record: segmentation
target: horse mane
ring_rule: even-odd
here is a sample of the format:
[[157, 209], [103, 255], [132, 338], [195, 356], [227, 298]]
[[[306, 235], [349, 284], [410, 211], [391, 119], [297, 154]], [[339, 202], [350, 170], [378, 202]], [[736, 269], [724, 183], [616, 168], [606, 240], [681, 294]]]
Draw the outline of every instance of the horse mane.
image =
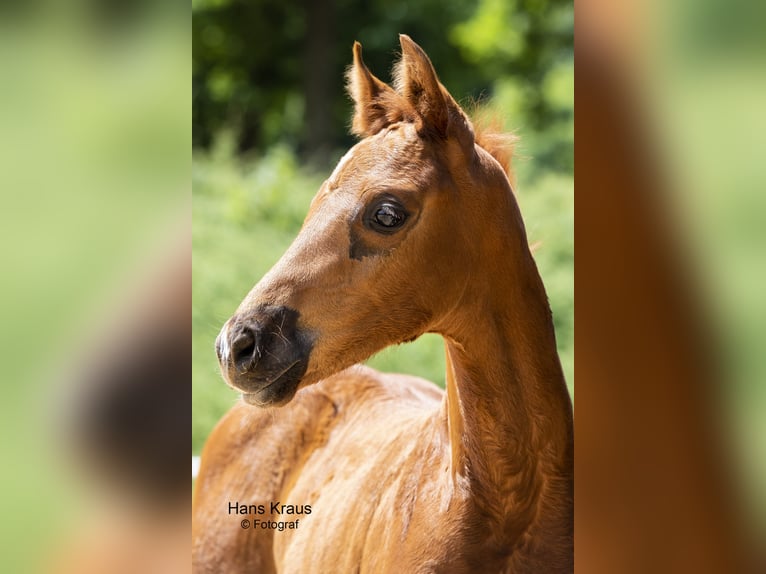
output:
[[505, 172], [514, 187], [515, 181], [512, 165], [515, 148], [519, 138], [515, 133], [504, 131], [502, 119], [497, 112], [490, 111], [488, 107], [483, 107], [475, 103], [471, 105], [472, 110], [469, 116], [474, 129], [475, 142], [497, 160]]

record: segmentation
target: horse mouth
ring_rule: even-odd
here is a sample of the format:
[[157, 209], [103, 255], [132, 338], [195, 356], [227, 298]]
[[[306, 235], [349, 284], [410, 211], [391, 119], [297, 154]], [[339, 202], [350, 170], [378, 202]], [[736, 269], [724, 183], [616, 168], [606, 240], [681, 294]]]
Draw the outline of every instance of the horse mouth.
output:
[[307, 361], [299, 359], [289, 364], [275, 374], [264, 378], [249, 378], [245, 386], [239, 381], [235, 388], [240, 391], [243, 401], [251, 405], [260, 407], [275, 406], [281, 406], [290, 401], [295, 394], [306, 370]]

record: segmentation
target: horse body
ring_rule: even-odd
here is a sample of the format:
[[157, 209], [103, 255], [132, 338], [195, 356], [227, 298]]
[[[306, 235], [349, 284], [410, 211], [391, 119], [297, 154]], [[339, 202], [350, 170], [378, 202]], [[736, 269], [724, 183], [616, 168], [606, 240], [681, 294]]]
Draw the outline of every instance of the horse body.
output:
[[[301, 392], [273, 418], [272, 413], [240, 404], [229, 412], [212, 435], [203, 456], [204, 464], [194, 503], [211, 509], [209, 520], [196, 520], [205, 530], [195, 538], [195, 553], [206, 558], [197, 564], [199, 572], [476, 572], [479, 565], [486, 568], [488, 555], [482, 544], [482, 524], [472, 518], [470, 485], [467, 480], [452, 481], [448, 429], [442, 408], [443, 392], [433, 384], [415, 377], [383, 374], [357, 365]], [[235, 502], [270, 505], [273, 500], [311, 505], [311, 514], [299, 516], [300, 528], [281, 532], [241, 530], [239, 517], [226, 514], [233, 497]], [[464, 551], [469, 540], [476, 546], [473, 558]], [[237, 456], [223, 462], [216, 455], [231, 453]], [[219, 535], [214, 539], [207, 535], [211, 526]], [[250, 439], [242, 442], [243, 432]]]
[[[219, 335], [217, 349], [225, 381], [242, 392], [243, 400], [221, 421], [205, 447], [194, 502], [194, 564], [196, 572], [572, 572], [573, 435], [571, 406], [558, 359], [548, 301], [528, 245], [521, 216], [499, 157], [480, 145], [469, 121], [436, 78], [428, 57], [404, 35], [396, 91], [368, 73], [356, 44], [349, 80], [356, 107], [354, 130], [365, 137], [344, 158], [316, 196], [299, 236], [277, 265], [253, 289]], [[446, 341], [447, 391], [414, 377], [381, 374], [354, 364], [386, 346], [415, 338], [425, 332], [440, 333]], [[272, 502], [312, 507], [310, 515], [261, 517], [272, 520], [300, 520], [299, 527], [282, 531], [240, 527], [240, 517], [228, 513], [230, 503], [269, 507]]]

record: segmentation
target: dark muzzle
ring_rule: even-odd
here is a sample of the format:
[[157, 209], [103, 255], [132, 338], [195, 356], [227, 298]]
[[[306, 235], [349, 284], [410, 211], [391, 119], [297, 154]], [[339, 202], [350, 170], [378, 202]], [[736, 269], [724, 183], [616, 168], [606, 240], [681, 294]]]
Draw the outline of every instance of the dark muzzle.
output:
[[246, 402], [260, 406], [284, 404], [292, 398], [307, 367], [311, 346], [310, 338], [297, 327], [299, 312], [286, 307], [265, 305], [233, 316], [224, 326], [216, 341], [216, 351], [224, 377], [231, 386], [241, 391]]

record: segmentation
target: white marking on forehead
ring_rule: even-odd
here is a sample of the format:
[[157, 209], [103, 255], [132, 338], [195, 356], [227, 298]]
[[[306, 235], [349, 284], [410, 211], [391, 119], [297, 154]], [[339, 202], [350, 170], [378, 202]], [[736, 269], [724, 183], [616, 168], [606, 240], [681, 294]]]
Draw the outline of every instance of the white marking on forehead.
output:
[[344, 167], [353, 157], [357, 146], [354, 146], [342, 157], [334, 170], [331, 175], [328, 181], [335, 184], [337, 178]]

